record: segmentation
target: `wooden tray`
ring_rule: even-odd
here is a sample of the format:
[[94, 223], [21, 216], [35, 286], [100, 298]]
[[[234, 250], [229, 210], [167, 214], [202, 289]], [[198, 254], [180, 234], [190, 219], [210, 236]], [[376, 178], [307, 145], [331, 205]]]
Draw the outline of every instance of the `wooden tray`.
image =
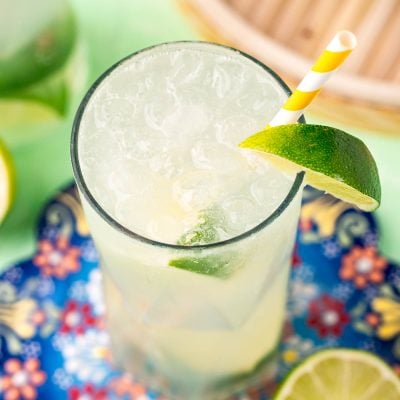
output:
[[256, 57], [275, 70], [293, 87], [299, 82], [336, 30], [345, 29], [352, 30], [358, 37], [359, 45], [354, 53], [341, 70], [328, 83], [323, 93], [311, 106], [308, 113], [317, 117], [370, 131], [400, 136], [400, 2], [396, 0], [324, 0], [178, 0], [181, 10], [189, 17], [206, 40], [227, 44], [240, 49]]

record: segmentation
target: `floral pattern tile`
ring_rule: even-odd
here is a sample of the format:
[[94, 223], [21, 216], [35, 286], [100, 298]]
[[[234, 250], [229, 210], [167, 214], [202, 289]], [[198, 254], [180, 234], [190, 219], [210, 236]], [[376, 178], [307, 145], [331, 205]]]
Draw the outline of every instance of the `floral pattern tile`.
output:
[[[80, 206], [76, 188], [72, 185], [61, 192], [46, 205], [38, 223], [37, 249], [32, 258], [11, 266], [0, 277], [0, 398], [5, 400], [64, 399], [78, 400], [129, 399], [143, 400], [162, 399], [158, 394], [148, 390], [132, 377], [113, 368], [109, 346], [109, 338], [105, 330], [103, 316], [105, 308], [101, 288], [101, 274], [98, 267], [99, 259]], [[326, 347], [348, 347], [365, 349], [378, 354], [400, 374], [400, 267], [384, 257], [377, 248], [379, 234], [373, 215], [360, 212], [349, 205], [308, 188], [304, 192], [303, 203], [293, 258], [287, 313], [282, 342], [279, 349], [279, 375], [276, 381], [250, 390], [238, 398], [258, 400], [268, 399], [281, 378], [295, 365], [309, 354]]]

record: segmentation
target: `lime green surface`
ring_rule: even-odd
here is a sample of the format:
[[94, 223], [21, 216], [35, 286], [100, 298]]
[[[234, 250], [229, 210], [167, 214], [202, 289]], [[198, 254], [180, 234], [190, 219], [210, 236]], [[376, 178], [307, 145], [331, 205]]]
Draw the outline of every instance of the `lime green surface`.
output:
[[360, 139], [343, 131], [330, 126], [311, 124], [287, 124], [268, 128], [247, 138], [240, 144], [241, 147], [256, 150], [266, 157], [278, 162], [280, 167], [287, 170], [306, 171], [305, 182], [318, 189], [330, 193], [338, 198], [357, 206], [362, 210], [371, 211], [378, 207], [381, 200], [381, 189], [379, 177], [375, 161], [368, 148]]
[[[47, 118], [45, 110], [43, 119], [49, 122], [39, 122], [15, 129], [4, 125], [2, 121], [9, 117], [0, 112], [0, 135], [8, 145], [15, 162], [17, 178], [17, 192], [13, 209], [0, 228], [0, 271], [13, 262], [30, 256], [34, 250], [34, 228], [41, 209], [49, 198], [72, 179], [69, 155], [69, 139], [72, 121], [77, 105], [85, 90], [104, 70], [124, 56], [141, 48], [161, 42], [186, 39], [196, 39], [197, 35], [177, 8], [174, 0], [72, 0], [77, 15], [79, 28], [79, 40], [83, 55], [82, 67], [73, 74], [88, 75], [65, 119]], [[370, 148], [377, 162], [381, 177], [382, 189], [382, 204], [377, 213], [383, 232], [381, 242], [382, 248], [389, 257], [400, 261], [400, 252], [398, 248], [398, 237], [400, 237], [400, 213], [397, 208], [400, 195], [400, 139], [387, 139], [381, 136], [356, 132]], [[329, 125], [329, 121], [314, 121], [320, 123]], [[340, 127], [345, 130], [354, 133], [350, 128]]]

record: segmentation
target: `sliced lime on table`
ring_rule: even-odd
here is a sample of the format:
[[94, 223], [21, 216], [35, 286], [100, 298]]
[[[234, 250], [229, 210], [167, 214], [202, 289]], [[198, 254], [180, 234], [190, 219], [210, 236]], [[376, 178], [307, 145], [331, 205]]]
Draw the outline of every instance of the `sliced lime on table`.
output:
[[357, 138], [343, 131], [327, 126], [304, 124], [287, 124], [268, 128], [247, 138], [241, 143], [240, 147], [256, 150], [268, 158], [281, 169], [285, 171], [297, 171], [302, 170], [306, 171], [305, 181], [313, 187], [327, 192], [340, 199], [357, 206], [361, 209], [367, 211], [373, 211], [379, 206], [381, 197], [381, 189], [377, 166], [371, 154], [365, 144]]
[[70, 4], [66, 1], [39, 0], [33, 14], [29, 1], [22, 1], [10, 2], [0, 15], [0, 71], [0, 99], [19, 99], [39, 102], [52, 108], [60, 114], [65, 114], [68, 97], [67, 88], [68, 84], [66, 74], [62, 71], [73, 50], [76, 39], [76, 23]]
[[14, 196], [14, 170], [13, 165], [10, 154], [4, 144], [0, 140], [0, 224], [7, 214], [11, 206]]
[[310, 356], [290, 373], [274, 397], [274, 400], [395, 400], [400, 399], [400, 380], [391, 368], [379, 358], [369, 352], [346, 349], [331, 349], [320, 351]]

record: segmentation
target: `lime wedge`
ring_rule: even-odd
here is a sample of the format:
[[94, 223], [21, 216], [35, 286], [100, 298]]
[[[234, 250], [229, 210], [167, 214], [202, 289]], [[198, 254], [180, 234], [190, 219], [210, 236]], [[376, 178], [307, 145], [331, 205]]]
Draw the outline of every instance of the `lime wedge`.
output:
[[[4, 99], [16, 99], [32, 103], [40, 103], [51, 108], [61, 115], [65, 115], [69, 96], [68, 85], [69, 84], [68, 79], [63, 70], [61, 73], [57, 73], [35, 84], [23, 89], [14, 91], [3, 95]], [[25, 107], [26, 110], [29, 110], [29, 107]], [[16, 103], [13, 100], [11, 104]]]
[[297, 171], [302, 170], [306, 171], [305, 182], [316, 188], [327, 192], [366, 211], [373, 211], [379, 206], [381, 197], [381, 189], [377, 166], [371, 154], [365, 144], [357, 138], [343, 131], [327, 126], [304, 124], [290, 124], [268, 128], [245, 139], [239, 146], [259, 151], [281, 169], [285, 171]]
[[[52, 11], [41, 10], [38, 17], [48, 22], [41, 27], [39, 21], [37, 27], [31, 32], [26, 28], [27, 34], [32, 33], [32, 36], [25, 38], [25, 42], [19, 43], [19, 45], [13, 46], [0, 54], [0, 94], [7, 93], [27, 87], [49, 76], [63, 66], [71, 53], [76, 37], [76, 25], [74, 16], [71, 8], [66, 1], [61, 1], [55, 6], [51, 6], [51, 2], [46, 6]], [[15, 21], [8, 21], [9, 13], [18, 9], [18, 3], [13, 7], [10, 2], [10, 11], [0, 14], [1, 27], [7, 26], [11, 23], [15, 25]], [[19, 18], [35, 18], [32, 14], [32, 10], [28, 7], [22, 7], [19, 11], [24, 15], [18, 15]], [[42, 6], [45, 7], [47, 3], [42, 1]], [[45, 16], [41, 14], [50, 14]], [[20, 27], [22, 31], [24, 27]]]
[[7, 214], [11, 206], [12, 202], [14, 198], [14, 170], [12, 160], [10, 154], [7, 149], [5, 145], [0, 141], [0, 224]]
[[232, 262], [233, 258], [232, 254], [227, 255], [213, 255], [193, 257], [184, 257], [171, 260], [170, 259], [169, 266], [200, 274], [212, 276], [220, 278], [225, 278], [229, 277], [235, 268], [236, 264]]
[[391, 368], [376, 356], [368, 352], [348, 349], [331, 349], [320, 351], [310, 356], [291, 372], [289, 374], [276, 394], [273, 400], [339, 400], [395, 400], [400, 399], [400, 380]]
[[[5, 12], [0, 14], [0, 32], [9, 39], [0, 50], [0, 99], [9, 101], [18, 100], [38, 102], [48, 106], [61, 115], [65, 115], [69, 93], [67, 89], [68, 81], [64, 70], [75, 46], [77, 31], [76, 22], [72, 9], [67, 1], [52, 2], [48, 0], [41, 0], [37, 5], [34, 17], [29, 7], [23, 7], [17, 2], [9, 7]], [[14, 36], [7, 32], [7, 28], [14, 32], [13, 27], [17, 14], [19, 25], [18, 35]], [[0, 42], [5, 41], [4, 37]]]

